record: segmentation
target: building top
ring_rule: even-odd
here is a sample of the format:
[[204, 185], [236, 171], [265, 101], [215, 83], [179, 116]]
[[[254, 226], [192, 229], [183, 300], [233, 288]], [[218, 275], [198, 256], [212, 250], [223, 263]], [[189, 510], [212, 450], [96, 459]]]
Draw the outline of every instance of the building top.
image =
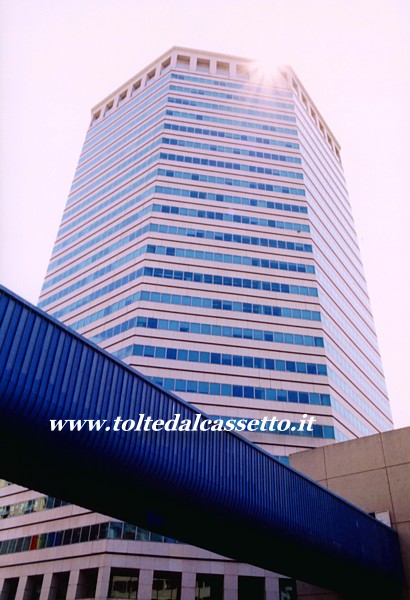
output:
[[[93, 107], [91, 125], [95, 125], [108, 116], [133, 97], [168, 73], [171, 69], [184, 72], [191, 72], [197, 75], [203, 75], [234, 80], [256, 84], [260, 87], [262, 75], [257, 60], [225, 54], [174, 46], [148, 65], [125, 83]], [[293, 99], [298, 99], [325, 139], [340, 161], [340, 145], [298, 77], [291, 66], [282, 66], [276, 68], [270, 79], [266, 84], [285, 95]]]

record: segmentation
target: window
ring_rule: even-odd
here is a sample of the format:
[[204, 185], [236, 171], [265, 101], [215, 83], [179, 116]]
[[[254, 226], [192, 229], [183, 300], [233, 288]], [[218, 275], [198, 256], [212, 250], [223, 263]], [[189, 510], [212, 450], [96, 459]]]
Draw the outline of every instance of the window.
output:
[[110, 577], [109, 594], [108, 594], [110, 598], [121, 598], [128, 599], [137, 598], [138, 586], [139, 571], [135, 569], [112, 568]]
[[108, 115], [111, 111], [113, 107], [114, 103], [114, 101], [112, 101], [107, 104], [105, 109], [104, 116]]
[[24, 600], [39, 600], [43, 581], [43, 575], [38, 575], [34, 576], [28, 576], [24, 596]]
[[178, 55], [176, 64], [177, 68], [185, 69], [189, 69], [190, 67], [190, 57], [186, 56]]
[[76, 599], [91, 598], [95, 597], [96, 588], [98, 573], [98, 568], [93, 568], [89, 569], [80, 570], [77, 589], [76, 594]]
[[293, 87], [297, 94], [299, 94], [299, 88], [295, 80], [293, 79], [292, 78], [292, 83]]
[[122, 539], [123, 523], [121, 522], [110, 522], [109, 527], [108, 534], [108, 538], [111, 539]]
[[223, 600], [223, 575], [197, 574], [196, 581], [195, 600]]
[[96, 123], [95, 122], [99, 119], [101, 112], [102, 111], [97, 111], [97, 112], [93, 114], [92, 119], [91, 125], [92, 123], [92, 125]]
[[279, 596], [280, 600], [297, 600], [297, 592], [296, 581], [292, 579], [279, 578]]
[[197, 59], [197, 71], [203, 72], [205, 73], [209, 73], [210, 69], [210, 62], [209, 60], [201, 59]]
[[307, 99], [302, 92], [302, 101], [303, 103], [307, 110], [308, 106]]
[[217, 74], [229, 76], [229, 63], [223, 62], [218, 61], [217, 63], [216, 70]]
[[146, 78], [146, 83], [147, 85], [151, 83], [154, 78], [156, 73], [156, 69], [154, 69], [147, 73]]
[[312, 107], [310, 111], [311, 117], [312, 117], [315, 122], [316, 120], [316, 114], [314, 110], [313, 109]]
[[265, 582], [264, 578], [260, 577], [256, 577], [238, 576], [238, 600], [264, 600], [265, 596]]
[[120, 106], [125, 100], [127, 96], [127, 90], [126, 90], [120, 94], [118, 100], [117, 106]]
[[141, 79], [139, 80], [133, 84], [132, 89], [132, 95], [138, 91], [141, 87]]
[[161, 68], [161, 73], [162, 73], [169, 68], [171, 63], [171, 59], [169, 57], [168, 59], [163, 62], [162, 61]]
[[136, 526], [132, 524], [129, 524], [125, 523], [124, 526], [123, 535], [123, 539], [135, 540], [136, 534]]
[[151, 600], [180, 600], [181, 586], [181, 573], [171, 572], [155, 571], [154, 573], [152, 593]]
[[16, 576], [16, 578], [12, 578], [6, 579], [5, 578], [2, 593], [2, 599], [4, 596], [4, 600], [14, 600], [16, 595], [19, 580]]
[[52, 579], [48, 600], [65, 600], [67, 595], [68, 586], [69, 580], [69, 572], [63, 572], [61, 573], [54, 573]]

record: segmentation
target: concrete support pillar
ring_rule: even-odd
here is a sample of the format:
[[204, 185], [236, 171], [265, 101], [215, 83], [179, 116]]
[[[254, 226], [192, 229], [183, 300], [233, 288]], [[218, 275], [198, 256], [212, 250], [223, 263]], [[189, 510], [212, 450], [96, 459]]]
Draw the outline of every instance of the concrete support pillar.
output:
[[[48, 573], [44, 574], [42, 586], [39, 600], [49, 600], [49, 596], [51, 591], [52, 591], [53, 579], [53, 573]], [[53, 594], [50, 598], [54, 598]]]
[[279, 599], [279, 581], [278, 577], [266, 577], [265, 580], [265, 596], [266, 600], [277, 600], [278, 597]]
[[67, 592], [66, 600], [75, 600], [76, 597], [79, 578], [80, 572], [79, 570], [71, 570], [70, 573], [68, 585]]
[[153, 578], [154, 571], [146, 569], [140, 569], [139, 575], [139, 579], [138, 592], [137, 600], [151, 600], [152, 596], [152, 592]]
[[224, 575], [224, 600], [238, 600], [238, 575]]
[[195, 597], [196, 574], [191, 572], [183, 572], [181, 580], [181, 600], [193, 600]]
[[15, 600], [23, 600], [27, 584], [28, 578], [27, 576], [20, 576], [19, 581], [15, 598]]
[[98, 600], [105, 600], [108, 596], [110, 577], [111, 568], [108, 566], [104, 566], [99, 568], [96, 588], [95, 599]]

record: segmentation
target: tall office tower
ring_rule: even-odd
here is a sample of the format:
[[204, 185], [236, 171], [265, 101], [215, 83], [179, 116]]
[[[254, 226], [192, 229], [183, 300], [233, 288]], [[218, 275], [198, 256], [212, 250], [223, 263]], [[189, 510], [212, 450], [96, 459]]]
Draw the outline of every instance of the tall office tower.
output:
[[[174, 47], [105, 99], [94, 109], [42, 291], [40, 306], [133, 367], [213, 416], [246, 418], [275, 417], [291, 421], [290, 430], [245, 433], [248, 438], [285, 462], [290, 452], [390, 429], [391, 418], [378, 349], [339, 152], [340, 146], [292, 68], [278, 69], [273, 76], [263, 78], [253, 60]], [[33, 538], [25, 580], [18, 585], [17, 596], [25, 589], [59, 590], [59, 598], [108, 597], [149, 599], [199, 598], [252, 600], [278, 598], [278, 580], [272, 574], [180, 544], [72, 506], [55, 506], [55, 500], [7, 485], [0, 501], [30, 508], [36, 497], [36, 518], [31, 515]], [[51, 554], [46, 533], [59, 530], [67, 541]], [[27, 520], [17, 515], [7, 519], [10, 539]], [[314, 415], [313, 431], [299, 431], [299, 421]], [[17, 572], [21, 554], [7, 556]], [[8, 589], [14, 590], [17, 576], [9, 576]]]

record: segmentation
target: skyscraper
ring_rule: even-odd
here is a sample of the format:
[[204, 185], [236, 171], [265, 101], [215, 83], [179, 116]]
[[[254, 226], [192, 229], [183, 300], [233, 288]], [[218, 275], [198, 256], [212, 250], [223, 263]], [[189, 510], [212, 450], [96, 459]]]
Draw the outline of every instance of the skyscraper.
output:
[[[137, 369], [213, 416], [255, 418], [275, 416], [292, 422], [291, 430], [247, 433], [247, 437], [285, 462], [289, 452], [390, 429], [391, 418], [374, 328], [341, 163], [340, 146], [293, 70], [280, 68], [270, 77], [263, 77], [254, 61], [246, 59], [174, 47], [94, 108], [40, 298], [41, 307]], [[28, 570], [25, 586], [60, 589], [60, 597], [104, 597], [177, 598], [181, 587], [183, 598], [226, 598], [258, 598], [264, 591], [273, 599], [279, 583], [271, 574], [172, 542], [73, 506], [55, 506], [56, 500], [6, 486], [3, 490], [8, 506], [37, 501], [33, 536], [70, 530], [54, 570]], [[19, 538], [18, 529], [27, 523], [17, 507], [15, 517], [7, 519], [10, 539]], [[310, 415], [317, 419], [312, 432], [298, 430], [298, 423]], [[50, 549], [32, 543], [40, 564]], [[14, 554], [16, 573], [22, 555]], [[88, 555], [86, 569], [79, 557]]]

